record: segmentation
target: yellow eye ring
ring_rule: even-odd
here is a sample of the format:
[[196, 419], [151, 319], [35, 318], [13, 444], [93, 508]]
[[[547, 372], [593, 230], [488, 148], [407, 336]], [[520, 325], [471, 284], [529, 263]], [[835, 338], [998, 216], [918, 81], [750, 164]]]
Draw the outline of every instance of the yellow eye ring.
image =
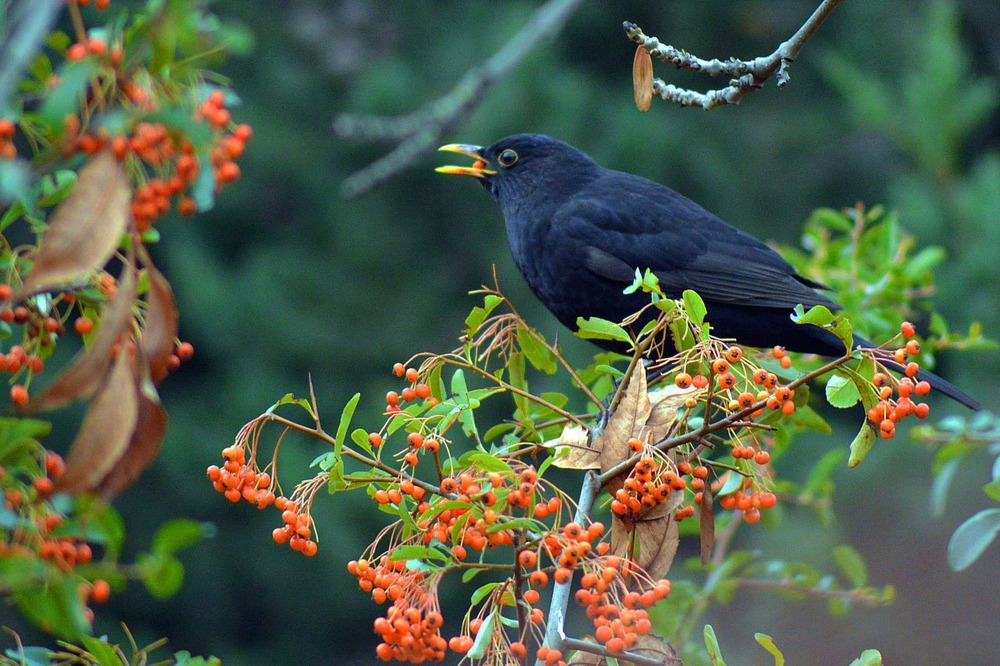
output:
[[500, 152], [497, 159], [501, 167], [509, 167], [518, 161], [518, 154], [513, 149], [505, 149]]

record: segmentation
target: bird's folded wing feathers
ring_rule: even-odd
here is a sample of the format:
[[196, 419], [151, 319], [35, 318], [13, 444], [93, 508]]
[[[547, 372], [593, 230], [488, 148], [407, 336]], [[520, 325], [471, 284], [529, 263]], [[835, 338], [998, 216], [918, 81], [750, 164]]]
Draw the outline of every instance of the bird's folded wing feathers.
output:
[[632, 266], [624, 260], [607, 251], [588, 245], [585, 249], [584, 265], [593, 274], [612, 281], [627, 284], [633, 281], [636, 269], [651, 268], [659, 279], [662, 290], [668, 295], [677, 297], [686, 289], [693, 289], [706, 300], [746, 306], [792, 308], [799, 304], [809, 307], [819, 304], [835, 309], [840, 307], [814, 290], [812, 282], [788, 269], [783, 271], [781, 267], [740, 260], [732, 256], [711, 251], [703, 253], [682, 267], [664, 269], [653, 266]]

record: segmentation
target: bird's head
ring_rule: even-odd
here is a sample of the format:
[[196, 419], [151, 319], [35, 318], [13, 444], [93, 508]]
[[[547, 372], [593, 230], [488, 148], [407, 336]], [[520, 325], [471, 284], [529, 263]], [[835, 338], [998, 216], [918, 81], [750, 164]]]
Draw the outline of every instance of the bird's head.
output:
[[516, 214], [525, 206], [535, 207], [576, 191], [599, 167], [589, 156], [564, 142], [547, 136], [534, 134], [517, 134], [502, 139], [487, 147], [465, 144], [448, 144], [438, 150], [463, 154], [476, 160], [472, 166], [444, 166], [436, 168], [436, 172], [476, 177], [498, 202], [505, 214]]

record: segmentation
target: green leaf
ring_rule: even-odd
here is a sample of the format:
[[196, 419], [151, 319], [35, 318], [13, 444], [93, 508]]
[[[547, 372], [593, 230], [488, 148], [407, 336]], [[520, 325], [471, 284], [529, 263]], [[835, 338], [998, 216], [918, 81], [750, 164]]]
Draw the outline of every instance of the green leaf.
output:
[[722, 657], [720, 648], [713, 628], [710, 624], [706, 624], [703, 631], [704, 639], [711, 663], [715, 666], [725, 666], [725, 662]]
[[499, 458], [484, 451], [478, 451], [474, 450], [465, 453], [460, 456], [458, 463], [460, 467], [474, 466], [486, 472], [496, 472], [504, 474], [513, 474], [513, 470], [507, 462]]
[[840, 545], [835, 548], [833, 552], [834, 560], [841, 571], [850, 582], [854, 588], [861, 588], [867, 584], [867, 571], [865, 562], [859, 553], [854, 549], [847, 545]]
[[196, 521], [189, 519], [173, 519], [160, 526], [154, 535], [151, 546], [152, 552], [156, 555], [171, 555], [195, 545], [206, 539], [214, 536], [216, 531], [215, 527], [212, 523]]
[[947, 553], [949, 566], [955, 571], [961, 571], [971, 566], [994, 540], [1000, 531], [1000, 508], [991, 508], [979, 512], [968, 519], [957, 528], [950, 540]]
[[850, 666], [883, 666], [883, 662], [882, 657], [879, 651], [872, 649], [864, 651], [860, 657], [851, 662]]
[[557, 368], [557, 363], [555, 357], [550, 350], [539, 341], [528, 328], [522, 325], [518, 325], [517, 330], [517, 336], [518, 344], [528, 361], [537, 369], [548, 374], [552, 374], [556, 372]]
[[803, 307], [799, 304], [795, 309], [791, 317], [793, 321], [799, 324], [808, 324], [821, 327], [825, 327], [834, 321], [834, 315], [826, 306], [820, 305], [815, 305], [805, 312]]
[[933, 479], [929, 495], [930, 509], [932, 516], [937, 517], [942, 517], [945, 513], [947, 501], [947, 495], [955, 475], [959, 468], [962, 458], [960, 457], [954, 457], [944, 462], [937, 471]]
[[775, 662], [775, 666], [784, 666], [785, 660], [783, 654], [773, 641], [773, 639], [769, 635], [761, 633], [755, 633], [754, 636], [755, 640], [769, 653], [774, 657]]
[[469, 568], [464, 571], [462, 577], [462, 582], [467, 583], [480, 573], [489, 570], [484, 568]]
[[429, 560], [434, 560], [443, 563], [450, 563], [451, 559], [440, 550], [433, 547], [417, 545], [404, 545], [393, 549], [388, 558], [393, 561], [401, 561], [416, 560], [420, 561]]
[[585, 318], [579, 317], [576, 322], [578, 327], [577, 334], [580, 338], [589, 339], [617, 340], [631, 345], [632, 340], [628, 333], [624, 328], [617, 324], [608, 320], [595, 317]]
[[834, 374], [829, 379], [826, 386], [826, 398], [830, 405], [841, 409], [852, 407], [860, 401], [861, 397], [855, 382], [841, 374]]
[[61, 132], [66, 115], [74, 114], [79, 110], [85, 91], [91, 80], [100, 69], [100, 65], [95, 58], [85, 58], [81, 60], [67, 62], [59, 69], [58, 82], [55, 87], [46, 95], [39, 111], [39, 119], [51, 129]]
[[471, 660], [478, 660], [484, 657], [491, 644], [495, 625], [497, 620], [498, 612], [495, 608], [485, 618], [476, 637], [472, 647], [467, 654], [467, 658]]
[[848, 468], [855, 468], [865, 457], [874, 445], [877, 439], [877, 435], [874, 429], [866, 422], [850, 445], [850, 456], [848, 462]]
[[70, 576], [60, 576], [42, 588], [36, 586], [17, 592], [14, 596], [14, 600], [21, 613], [33, 623], [63, 638], [73, 640], [90, 633], [90, 626], [86, 619], [84, 603], [80, 598], [78, 578]]
[[694, 290], [684, 290], [682, 296], [684, 307], [689, 319], [696, 326], [701, 328], [704, 324], [705, 318], [707, 315], [707, 309], [702, 298]]
[[16, 649], [8, 648], [4, 654], [20, 666], [50, 666], [50, 658], [54, 653], [50, 650], [46, 648], [38, 646], [30, 646]]
[[265, 411], [265, 414], [272, 414], [278, 407], [289, 404], [293, 404], [305, 409], [314, 420], [316, 416], [308, 399], [302, 398], [295, 398], [293, 393], [288, 393], [276, 402]]
[[56, 171], [41, 179], [38, 185], [39, 193], [38, 206], [42, 208], [52, 207], [65, 199], [72, 190], [77, 180], [77, 173], [72, 170], [65, 169]]
[[123, 666], [123, 662], [116, 652], [113, 646], [108, 643], [106, 639], [89, 636], [82, 636], [80, 639], [81, 646], [85, 648], [94, 658], [99, 666]]
[[141, 554], [137, 560], [138, 570], [143, 583], [152, 596], [160, 600], [164, 600], [173, 596], [182, 587], [184, 576], [184, 568], [181, 562], [175, 556], [165, 554], [161, 555]]
[[368, 432], [362, 428], [356, 428], [351, 433], [351, 441], [360, 448], [372, 456], [375, 455], [368, 438]]
[[988, 483], [983, 486], [983, 492], [989, 497], [995, 501], [1000, 502], [1000, 479], [996, 479]]
[[501, 583], [491, 582], [483, 585], [476, 589], [472, 594], [470, 600], [470, 605], [475, 606], [492, 593]]

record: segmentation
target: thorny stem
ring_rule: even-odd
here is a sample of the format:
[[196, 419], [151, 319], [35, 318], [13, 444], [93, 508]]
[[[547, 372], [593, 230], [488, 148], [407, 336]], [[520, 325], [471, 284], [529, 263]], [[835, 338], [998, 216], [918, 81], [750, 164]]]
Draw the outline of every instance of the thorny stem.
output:
[[832, 598], [840, 598], [870, 606], [884, 605], [886, 602], [881, 599], [870, 594], [866, 594], [861, 590], [825, 590], [797, 584], [787, 581], [774, 581], [751, 579], [743, 579], [735, 578], [730, 581], [740, 586], [750, 588], [787, 591], [809, 595], [827, 599]]

